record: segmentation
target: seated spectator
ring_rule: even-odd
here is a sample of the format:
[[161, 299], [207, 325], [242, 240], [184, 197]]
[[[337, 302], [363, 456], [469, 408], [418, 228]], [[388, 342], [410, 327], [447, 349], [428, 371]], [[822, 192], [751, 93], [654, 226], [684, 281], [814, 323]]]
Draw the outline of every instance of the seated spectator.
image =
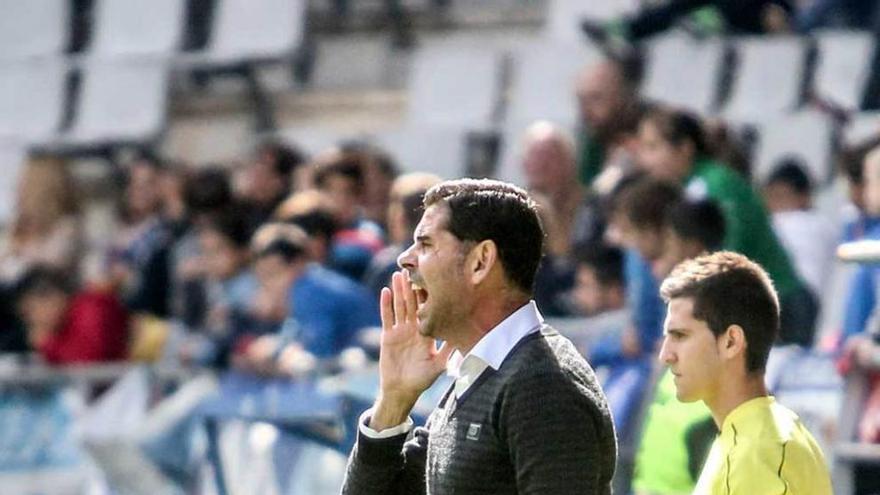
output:
[[334, 209], [334, 216], [339, 229], [335, 235], [331, 249], [329, 266], [357, 281], [361, 280], [373, 256], [384, 247], [384, 233], [380, 226], [364, 217], [364, 190], [365, 186], [364, 169], [367, 158], [363, 153], [341, 151], [330, 154], [317, 164], [314, 178], [316, 187], [328, 196]]
[[260, 372], [296, 375], [310, 370], [316, 359], [330, 359], [338, 356], [343, 349], [356, 344], [356, 338], [361, 330], [379, 325], [379, 314], [376, 302], [365, 289], [349, 279], [308, 261], [307, 252], [307, 235], [295, 225], [281, 224], [268, 224], [257, 231], [252, 241], [252, 248], [256, 258], [255, 269], [261, 284], [286, 294], [286, 318], [278, 335], [261, 337], [245, 348], [238, 361], [240, 366]]
[[[712, 17], [703, 21], [703, 25], [714, 27], [722, 24], [727, 31], [736, 34], [752, 34], [781, 33], [791, 31], [793, 22], [794, 7], [789, 0], [668, 0], [642, 9], [634, 15], [605, 24], [589, 19], [582, 20], [581, 28], [590, 38], [603, 45], [611, 43], [612, 48], [625, 43], [637, 42], [670, 28], [678, 20], [704, 7], [714, 7], [712, 12], [703, 12], [702, 17]], [[715, 20], [716, 15], [721, 19]]]
[[700, 121], [688, 113], [659, 108], [655, 108], [645, 116], [640, 126], [639, 166], [656, 178], [685, 187], [687, 196], [693, 199], [712, 199], [720, 206], [725, 216], [726, 236], [723, 248], [743, 254], [767, 269], [780, 295], [781, 317], [780, 342], [811, 346], [815, 330], [818, 307], [815, 297], [799, 278], [785, 251], [772, 229], [761, 199], [742, 177], [730, 168], [714, 160], [706, 146]]
[[654, 263], [654, 275], [660, 280], [666, 277], [677, 264], [687, 259], [693, 258], [704, 253], [720, 250], [723, 244], [725, 229], [725, 221], [721, 209], [712, 200], [691, 200], [685, 198], [675, 204], [666, 212], [666, 232], [662, 257]]
[[429, 173], [413, 172], [397, 177], [391, 187], [390, 194], [390, 200], [387, 211], [387, 224], [390, 244], [374, 257], [364, 277], [364, 283], [377, 299], [383, 287], [390, 287], [391, 275], [399, 269], [397, 258], [413, 243], [413, 234], [424, 210], [423, 198], [428, 189], [441, 181], [440, 177]]
[[134, 313], [144, 313], [164, 318], [170, 315], [170, 275], [169, 256], [173, 238], [172, 233], [161, 217], [162, 204], [158, 189], [162, 164], [156, 158], [144, 156], [134, 161], [127, 171], [126, 183], [121, 214], [123, 225], [114, 235], [107, 258], [110, 286], [119, 290], [126, 307]]
[[389, 154], [375, 146], [359, 142], [344, 143], [340, 146], [343, 152], [358, 152], [363, 154], [365, 158], [363, 162], [364, 178], [363, 211], [365, 218], [375, 223], [387, 231], [387, 213], [390, 202], [392, 184], [400, 174], [397, 165]]
[[283, 201], [275, 212], [273, 216], [276, 221], [294, 224], [304, 230], [308, 237], [308, 255], [312, 261], [327, 266], [330, 261], [330, 256], [333, 240], [338, 230], [332, 201], [328, 195], [318, 190], [308, 189], [293, 194]]
[[601, 173], [606, 162], [610, 157], [610, 150], [619, 139], [620, 131], [625, 131], [627, 120], [626, 115], [637, 110], [638, 100], [635, 81], [628, 67], [621, 61], [606, 59], [596, 64], [586, 67], [579, 76], [575, 86], [581, 125], [578, 137], [577, 167], [580, 181], [584, 186], [591, 186], [595, 178]]
[[245, 334], [259, 334], [277, 330], [278, 322], [264, 321], [257, 317], [253, 308], [258, 292], [258, 281], [249, 268], [250, 255], [249, 246], [251, 234], [248, 220], [240, 209], [231, 207], [205, 221], [199, 228], [199, 238], [202, 264], [207, 278], [207, 317], [204, 324], [193, 332], [180, 348], [179, 355], [184, 362], [224, 368], [235, 340]]
[[253, 159], [240, 172], [236, 186], [237, 197], [246, 205], [251, 228], [255, 230], [269, 219], [280, 203], [290, 194], [292, 186], [300, 181], [299, 175], [306, 161], [304, 154], [295, 148], [270, 139], [260, 144], [255, 151]]
[[113, 293], [89, 290], [76, 293], [71, 289], [69, 276], [56, 268], [36, 266], [24, 275], [18, 286], [18, 308], [27, 330], [27, 337], [31, 346], [48, 363], [59, 365], [120, 360], [126, 357], [128, 320], [126, 311]]
[[[846, 341], [857, 335], [864, 334], [871, 317], [876, 311], [877, 305], [877, 285], [880, 268], [873, 264], [865, 264], [858, 267], [850, 284], [841, 341], [845, 345]], [[864, 180], [863, 195], [863, 201], [866, 214], [871, 217], [880, 217], [880, 147], [877, 147], [866, 156], [863, 165], [863, 176]], [[880, 240], [880, 227], [876, 227], [864, 235], [863, 239]]]
[[206, 305], [205, 271], [202, 265], [201, 248], [199, 241], [199, 228], [207, 223], [209, 219], [227, 209], [233, 201], [232, 190], [229, 177], [226, 171], [216, 166], [208, 166], [191, 173], [185, 174], [182, 195], [184, 216], [171, 249], [170, 262], [172, 282], [171, 297], [171, 315], [189, 327], [198, 327], [202, 325], [207, 310]]
[[853, 147], [843, 150], [839, 158], [839, 166], [843, 170], [847, 185], [848, 199], [852, 207], [851, 211], [847, 212], [842, 242], [858, 241], [880, 224], [880, 217], [869, 215], [865, 211], [863, 166], [865, 158], [870, 151], [880, 145], [880, 138], [874, 138]]
[[609, 312], [619, 311], [625, 308], [625, 292], [623, 274], [623, 252], [618, 248], [602, 245], [579, 250], [576, 257], [576, 282], [572, 293], [574, 305], [580, 314], [586, 316], [594, 316]]
[[821, 294], [829, 280], [838, 236], [830, 222], [821, 214], [813, 208], [812, 200], [813, 188], [800, 160], [794, 158], [782, 159], [764, 183], [764, 199], [771, 214], [774, 230], [793, 261], [801, 278], [809, 285], [814, 295]]
[[44, 157], [29, 158], [23, 168], [17, 186], [15, 207], [10, 223], [4, 230], [0, 245], [0, 352], [24, 352], [27, 348], [26, 340], [21, 322], [17, 318], [13, 302], [15, 284], [26, 271], [37, 264], [54, 267], [68, 274], [75, 281], [79, 279], [79, 261], [83, 253], [84, 241], [79, 223], [77, 197], [74, 181], [65, 162], [59, 159]]
[[604, 223], [599, 210], [598, 199], [590, 195], [587, 188], [578, 182], [573, 143], [570, 137], [560, 128], [546, 121], [540, 121], [528, 127], [524, 137], [522, 165], [529, 192], [541, 194], [550, 201], [549, 205], [554, 213], [553, 217], [561, 239], [568, 239], [568, 245], [561, 256], [569, 256], [572, 245], [596, 243], [601, 239]]

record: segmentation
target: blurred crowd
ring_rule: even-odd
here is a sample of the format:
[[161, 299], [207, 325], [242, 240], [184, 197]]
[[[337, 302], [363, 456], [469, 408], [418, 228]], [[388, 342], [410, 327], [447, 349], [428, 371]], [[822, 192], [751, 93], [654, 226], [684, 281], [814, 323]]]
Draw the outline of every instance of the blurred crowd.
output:
[[[24, 354], [53, 365], [129, 360], [237, 371], [269, 377], [296, 377], [342, 369], [345, 355], [375, 360], [378, 350], [378, 293], [387, 283], [421, 216], [423, 194], [442, 178], [417, 171], [419, 164], [400, 164], [374, 144], [347, 141], [309, 157], [293, 144], [272, 139], [261, 142], [239, 164], [183, 164], [144, 152], [113, 167], [119, 171], [115, 226], [104, 245], [86, 242], [81, 196], [64, 157], [31, 155], [20, 176], [14, 214], [0, 242], [0, 352]], [[880, 128], [873, 138], [840, 149], [835, 156], [836, 175], [846, 182], [849, 204], [831, 218], [816, 207], [817, 185], [798, 157], [781, 158], [763, 183], [753, 182], [746, 139], [722, 122], [639, 98], [636, 71], [629, 61], [612, 57], [583, 69], [574, 86], [581, 120], [576, 134], [549, 122], [534, 122], [522, 137], [519, 162], [526, 185], [539, 203], [547, 236], [546, 251], [536, 282], [536, 300], [544, 316], [577, 322], [561, 326], [601, 375], [622, 444], [631, 446], [635, 465], [634, 489], [647, 494], [689, 492], [715, 430], [705, 406], [676, 402], [668, 374], [652, 382], [665, 311], [657, 285], [677, 263], [707, 251], [723, 249], [744, 253], [769, 272], [782, 300], [779, 343], [833, 352], [842, 373], [880, 369], [880, 327], [876, 324], [878, 265], [865, 265], [854, 271], [847, 294], [828, 294], [837, 244], [863, 239], [880, 240]], [[789, 1], [766, 1], [753, 10], [737, 2], [673, 1], [663, 11], [647, 9], [636, 17], [601, 26], [584, 23], [584, 30], [603, 41], [618, 35], [630, 42], [651, 34], [675, 16], [711, 3], [733, 27], [740, 21], [763, 33], [783, 24], [805, 29], [820, 25], [825, 15], [850, 16], [860, 25], [870, 17], [858, 13], [870, 2], [822, 0], [793, 18]], [[860, 439], [880, 441], [880, 414], [871, 413], [861, 422]], [[839, 303], [844, 318], [820, 329], [819, 315]], [[745, 12], [761, 19], [741, 19]], [[647, 409], [643, 427], [636, 426]]]

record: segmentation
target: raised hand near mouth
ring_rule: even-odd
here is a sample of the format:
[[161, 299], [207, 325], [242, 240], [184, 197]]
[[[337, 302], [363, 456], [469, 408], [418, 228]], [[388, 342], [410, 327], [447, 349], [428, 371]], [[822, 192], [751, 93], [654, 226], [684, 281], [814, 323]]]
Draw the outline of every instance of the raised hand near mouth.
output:
[[383, 288], [380, 298], [380, 306], [382, 325], [379, 366], [380, 370], [380, 393], [377, 399], [370, 422], [370, 427], [378, 431], [399, 425], [405, 421], [421, 393], [427, 389], [445, 369], [446, 363], [452, 351], [451, 346], [444, 344], [437, 350], [434, 338], [423, 336], [419, 331], [419, 322], [416, 315], [417, 307], [416, 295], [412, 288], [409, 276], [399, 271], [393, 274], [391, 288]]

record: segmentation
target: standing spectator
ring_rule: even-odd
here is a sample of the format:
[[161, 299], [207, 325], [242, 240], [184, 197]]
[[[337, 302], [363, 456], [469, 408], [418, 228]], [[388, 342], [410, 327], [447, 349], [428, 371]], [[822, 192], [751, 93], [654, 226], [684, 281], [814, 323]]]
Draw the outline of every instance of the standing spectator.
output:
[[554, 213], [553, 220], [558, 230], [555, 234], [562, 239], [567, 239], [568, 247], [558, 255], [569, 256], [572, 246], [580, 244], [594, 244], [600, 240], [604, 229], [604, 224], [596, 197], [589, 195], [587, 188], [578, 182], [573, 141], [563, 130], [548, 122], [542, 121], [532, 125], [525, 133], [522, 164], [528, 188], [532, 192], [550, 200], [550, 206]]
[[305, 157], [299, 150], [276, 141], [270, 140], [260, 144], [255, 151], [253, 158], [241, 172], [237, 186], [237, 193], [241, 201], [246, 205], [251, 228], [255, 230], [269, 219], [277, 207], [289, 194], [294, 183], [295, 177], [306, 161]]
[[814, 295], [820, 295], [829, 280], [838, 238], [833, 226], [825, 217], [813, 208], [813, 190], [811, 182], [800, 161], [795, 158], [785, 158], [779, 162], [766, 181], [764, 187], [764, 198], [772, 217], [774, 230], [793, 261], [801, 278], [809, 285]]
[[121, 291], [123, 301], [129, 310], [136, 313], [145, 313], [164, 318], [170, 315], [170, 275], [169, 256], [173, 235], [161, 216], [163, 206], [160, 193], [161, 164], [156, 158], [140, 157], [128, 168], [122, 208], [122, 225], [112, 240], [108, 259], [110, 283]]
[[307, 236], [300, 228], [288, 224], [268, 224], [257, 231], [251, 243], [256, 257], [255, 270], [262, 284], [285, 296], [286, 317], [279, 334], [263, 337], [252, 343], [239, 361], [243, 366], [266, 372], [278, 372], [290, 375], [306, 369], [316, 359], [334, 358], [345, 348], [354, 344], [359, 331], [378, 325], [378, 310], [374, 301], [364, 288], [347, 278], [310, 262], [307, 256]]
[[578, 137], [578, 157], [577, 161], [579, 177], [582, 184], [589, 186], [602, 170], [608, 156], [608, 151], [620, 131], [620, 125], [627, 120], [622, 115], [635, 110], [638, 100], [635, 85], [623, 62], [607, 59], [583, 69], [576, 84], [576, 90], [582, 127]]
[[67, 274], [55, 268], [36, 266], [24, 275], [18, 287], [18, 304], [22, 319], [26, 324], [28, 340], [33, 349], [37, 351], [46, 362], [59, 365], [119, 360], [126, 356], [127, 340], [127, 313], [113, 293], [90, 290], [74, 294]]
[[331, 250], [329, 266], [357, 281], [361, 280], [373, 256], [384, 247], [384, 233], [379, 225], [367, 219], [364, 214], [364, 194], [365, 190], [364, 163], [368, 158], [363, 153], [342, 151], [330, 154], [322, 161], [318, 163], [315, 172], [315, 186], [330, 198], [339, 230], [335, 234]]
[[784, 249], [774, 233], [760, 197], [740, 175], [728, 167], [712, 159], [706, 146], [700, 121], [688, 113], [655, 107], [641, 122], [639, 134], [640, 138], [639, 165], [654, 177], [685, 186], [687, 196], [693, 199], [712, 199], [720, 206], [725, 215], [726, 233], [724, 248], [741, 253], [761, 264], [770, 274], [779, 293], [781, 302], [781, 329], [779, 336], [781, 342], [812, 346], [818, 307], [815, 298], [799, 279]]
[[408, 247], [412, 244], [414, 230], [424, 210], [422, 201], [425, 193], [429, 188], [441, 181], [439, 177], [430, 173], [414, 172], [399, 176], [391, 186], [390, 195], [390, 200], [387, 211], [387, 224], [390, 244], [374, 257], [364, 279], [365, 286], [378, 297], [382, 288], [389, 286], [392, 274], [398, 269], [397, 260], [398, 256]]

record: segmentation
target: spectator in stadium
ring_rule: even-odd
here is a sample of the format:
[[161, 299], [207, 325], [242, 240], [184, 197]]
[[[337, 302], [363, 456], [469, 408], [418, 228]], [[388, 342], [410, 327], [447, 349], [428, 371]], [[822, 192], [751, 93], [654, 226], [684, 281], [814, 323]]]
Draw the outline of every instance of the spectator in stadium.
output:
[[[637, 494], [669, 495], [692, 492], [704, 463], [710, 447], [718, 431], [706, 406], [700, 402], [684, 403], [675, 398], [674, 375], [667, 370], [656, 385], [653, 398], [646, 414], [635, 461], [635, 472], [633, 487]], [[724, 236], [724, 218], [720, 209], [714, 202], [706, 200], [694, 201], [683, 199], [668, 209], [666, 216], [666, 240], [662, 259], [654, 264], [655, 276], [662, 280], [678, 263], [721, 248]]]
[[540, 121], [530, 126], [525, 133], [524, 138], [522, 166], [529, 191], [549, 200], [549, 207], [554, 211], [553, 219], [558, 231], [553, 233], [561, 239], [568, 239], [567, 246], [557, 255], [570, 256], [572, 246], [580, 244], [594, 244], [600, 240], [604, 230], [604, 223], [597, 198], [589, 193], [588, 189], [578, 182], [573, 143], [567, 133], [555, 125], [545, 121]]
[[333, 240], [338, 230], [337, 222], [334, 213], [334, 209], [331, 198], [325, 193], [315, 189], [307, 189], [293, 194], [283, 201], [273, 215], [275, 220], [296, 225], [305, 231], [308, 237], [308, 257], [313, 262], [328, 266], [330, 261], [330, 256]]
[[864, 179], [863, 170], [865, 158], [870, 151], [880, 145], [880, 138], [873, 138], [854, 146], [844, 149], [839, 156], [839, 165], [843, 172], [847, 183], [848, 199], [853, 208], [847, 215], [842, 242], [856, 241], [863, 238], [880, 225], [880, 217], [867, 214], [865, 209], [864, 188]]
[[363, 213], [365, 218], [379, 225], [383, 230], [387, 230], [387, 213], [390, 200], [391, 188], [393, 183], [400, 173], [396, 164], [390, 155], [383, 150], [375, 146], [358, 142], [342, 143], [341, 147], [343, 151], [364, 153], [365, 157], [363, 164], [364, 173]]
[[14, 302], [15, 285], [23, 274], [36, 263], [55, 267], [71, 275], [74, 280], [78, 280], [80, 258], [83, 253], [84, 241], [79, 225], [77, 197], [74, 183], [66, 163], [60, 159], [48, 157], [30, 157], [24, 165], [17, 185], [15, 209], [0, 241], [0, 352], [23, 352], [28, 348], [22, 322], [18, 320]]
[[225, 367], [235, 341], [246, 333], [255, 334], [267, 333], [278, 329], [269, 321], [260, 321], [252, 309], [258, 293], [258, 281], [249, 267], [250, 256], [249, 245], [251, 237], [250, 225], [242, 209], [231, 206], [223, 211], [214, 214], [201, 224], [198, 230], [201, 256], [207, 283], [207, 316], [202, 326], [194, 328], [178, 352], [184, 362], [216, 367]]
[[581, 128], [578, 137], [577, 167], [579, 179], [583, 185], [590, 186], [603, 169], [605, 163], [608, 158], [609, 149], [618, 137], [627, 120], [624, 115], [637, 110], [638, 98], [634, 78], [625, 62], [609, 58], [585, 68], [579, 76], [575, 88], [579, 108]]
[[721, 25], [726, 31], [737, 34], [750, 34], [781, 33], [791, 31], [793, 22], [794, 7], [789, 0], [668, 0], [659, 4], [653, 4], [630, 16], [604, 23], [589, 19], [582, 20], [581, 27], [585, 34], [601, 45], [616, 48], [624, 44], [637, 42], [668, 29], [678, 20], [695, 12], [702, 8], [711, 7], [711, 11], [704, 10], [694, 18], [701, 26], [715, 30]]
[[623, 270], [623, 252], [618, 248], [606, 245], [599, 245], [578, 250], [576, 257], [576, 283], [572, 292], [573, 302], [579, 314], [586, 316], [595, 316], [605, 313], [623, 310], [626, 306]]
[[705, 252], [713, 252], [722, 249], [725, 233], [725, 221], [722, 210], [713, 200], [692, 200], [684, 198], [669, 209], [666, 215], [666, 232], [662, 257], [653, 264], [655, 278], [661, 280], [666, 277], [677, 264], [687, 259], [694, 258]]
[[[858, 267], [851, 282], [844, 315], [843, 334], [840, 342], [845, 345], [846, 341], [857, 335], [863, 334], [868, 330], [867, 326], [877, 307], [877, 278], [880, 272], [875, 264], [865, 264]], [[873, 218], [880, 216], [880, 147], [875, 147], [865, 158], [863, 165], [863, 202], [866, 215]], [[880, 227], [875, 227], [864, 235], [862, 239], [875, 240], [880, 240]]]
[[107, 259], [110, 286], [119, 290], [126, 307], [133, 313], [144, 313], [164, 318], [170, 315], [171, 274], [169, 265], [170, 250], [173, 239], [171, 231], [161, 216], [162, 208], [159, 183], [163, 165], [158, 158], [145, 155], [134, 160], [126, 172], [121, 219], [123, 224], [113, 237]]
[[[543, 233], [534, 204], [523, 190], [497, 181], [465, 179], [440, 183], [426, 193], [424, 214], [416, 230], [416, 243], [399, 257], [404, 272], [394, 274], [391, 290], [383, 290], [381, 298], [383, 329], [380, 369], [382, 389], [374, 407], [360, 418], [358, 440], [352, 452], [342, 493], [351, 495], [371, 493], [555, 493], [608, 494], [616, 457], [615, 436], [607, 404], [591, 370], [568, 341], [546, 327], [531, 298], [531, 289], [542, 251]], [[417, 399], [448, 366], [458, 378], [431, 416], [427, 428], [416, 428], [412, 442], [404, 446], [413, 424], [407, 418]], [[445, 340], [444, 348], [435, 348], [435, 339]]]
[[248, 208], [251, 228], [255, 230], [269, 219], [277, 207], [290, 193], [299, 169], [305, 164], [306, 158], [300, 150], [277, 141], [269, 140], [260, 144], [255, 151], [253, 159], [249, 162], [239, 178], [237, 194]]
[[364, 282], [366, 286], [377, 298], [383, 287], [389, 286], [392, 274], [397, 270], [397, 258], [413, 243], [413, 234], [424, 210], [423, 205], [423, 198], [426, 191], [441, 181], [441, 178], [433, 174], [418, 172], [413, 172], [399, 176], [391, 186], [390, 195], [390, 200], [387, 211], [387, 225], [390, 244], [374, 257], [364, 277]]
[[227, 171], [217, 166], [208, 166], [184, 174], [183, 195], [184, 225], [178, 234], [171, 249], [172, 294], [171, 309], [173, 317], [182, 321], [187, 327], [201, 327], [206, 313], [207, 297], [205, 283], [206, 274], [202, 261], [199, 237], [199, 228], [207, 223], [209, 219], [221, 213], [233, 203], [233, 195], [230, 180]]
[[23, 273], [36, 264], [52, 266], [72, 275], [75, 280], [79, 272], [79, 263], [84, 243], [78, 217], [79, 210], [75, 185], [66, 162], [58, 158], [48, 157], [32, 157], [25, 163], [18, 182], [15, 209], [8, 229], [0, 247], [0, 282], [13, 285]]
[[779, 327], [779, 302], [770, 277], [761, 267], [741, 254], [722, 251], [683, 262], [662, 282], [661, 293], [668, 306], [660, 359], [669, 366], [673, 375], [678, 399], [685, 402], [703, 401], [711, 412], [716, 425], [721, 431], [712, 447], [695, 489], [695, 494], [765, 492], [772, 490], [802, 494], [832, 494], [830, 475], [822, 452], [812, 435], [793, 412], [775, 401], [766, 389], [764, 375], [769, 353]]
[[764, 199], [771, 214], [774, 231], [793, 261], [802, 280], [808, 284], [814, 295], [818, 296], [829, 281], [836, 247], [839, 236], [830, 221], [813, 208], [813, 186], [801, 160], [795, 157], [787, 157], [780, 160], [765, 182], [763, 190]]
[[379, 322], [378, 313], [375, 303], [364, 288], [347, 278], [311, 262], [307, 255], [308, 244], [307, 235], [294, 224], [266, 224], [256, 232], [252, 240], [252, 249], [256, 258], [254, 267], [261, 284], [274, 294], [281, 294], [285, 318], [279, 333], [258, 338], [245, 348], [237, 361], [240, 366], [260, 372], [293, 375], [307, 371], [315, 361], [335, 358], [345, 348], [356, 344], [356, 338], [361, 330], [377, 326]]
[[69, 275], [58, 268], [38, 265], [31, 268], [20, 280], [17, 291], [19, 312], [26, 326], [29, 345], [48, 363], [59, 365], [120, 360], [126, 358], [128, 317], [125, 309], [115, 295], [109, 292], [88, 289], [77, 293], [73, 288]]
[[779, 338], [782, 343], [793, 343], [808, 347], [812, 345], [818, 308], [815, 298], [798, 277], [784, 249], [774, 233], [760, 197], [742, 177], [730, 168], [714, 160], [706, 146], [702, 127], [698, 119], [688, 113], [657, 107], [647, 114], [640, 125], [639, 165], [654, 177], [685, 187], [686, 195], [693, 199], [711, 199], [720, 206], [725, 216], [726, 234], [723, 248], [744, 254], [764, 266], [769, 272], [780, 295], [782, 312]]
[[331, 248], [329, 266], [357, 281], [361, 280], [373, 256], [384, 247], [384, 233], [379, 225], [367, 219], [364, 215], [364, 194], [366, 185], [364, 171], [369, 157], [362, 152], [340, 150], [329, 154], [316, 164], [314, 179], [316, 187], [328, 196], [334, 209], [334, 216], [339, 229], [335, 234]]

